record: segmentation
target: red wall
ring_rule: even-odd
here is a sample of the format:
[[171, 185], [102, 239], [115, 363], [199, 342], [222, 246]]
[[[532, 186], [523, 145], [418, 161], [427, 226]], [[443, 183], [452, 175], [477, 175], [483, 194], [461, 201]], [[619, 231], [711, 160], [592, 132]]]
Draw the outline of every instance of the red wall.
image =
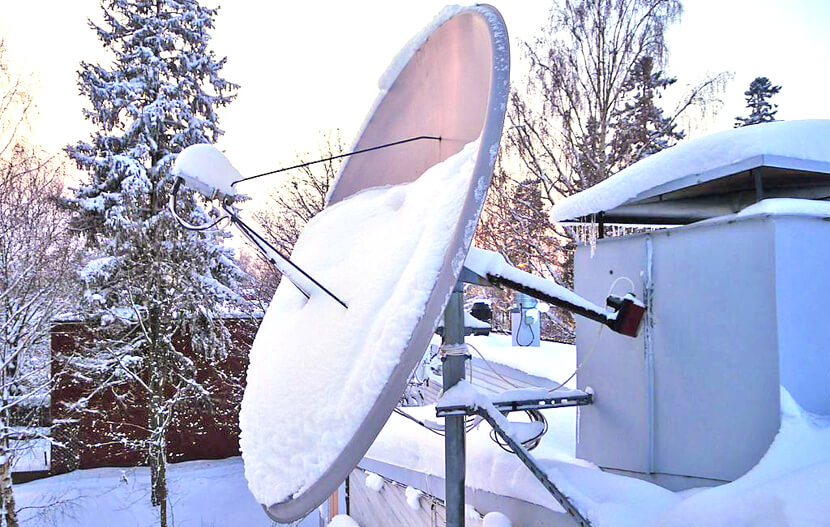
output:
[[[122, 389], [118, 394], [109, 388], [93, 396], [83, 411], [77, 411], [70, 405], [94, 391], [95, 380], [71, 374], [63, 366], [65, 356], [82, 353], [83, 343], [90, 337], [81, 323], [61, 323], [53, 326], [51, 337], [53, 389], [51, 399], [54, 438], [57, 442], [52, 451], [52, 473], [61, 473], [76, 469], [112, 466], [132, 466], [145, 463], [145, 450], [116, 441], [122, 434], [132, 439], [145, 439], [147, 423], [146, 394], [135, 386]], [[210, 399], [176, 409], [167, 437], [169, 462], [198, 459], [219, 459], [239, 454], [238, 433], [238, 413], [244, 386], [249, 351], [259, 320], [227, 320], [227, 324], [233, 339], [233, 349], [224, 357], [211, 361], [191, 351], [188, 339], [177, 339], [177, 346], [197, 364], [197, 378], [211, 393]]]

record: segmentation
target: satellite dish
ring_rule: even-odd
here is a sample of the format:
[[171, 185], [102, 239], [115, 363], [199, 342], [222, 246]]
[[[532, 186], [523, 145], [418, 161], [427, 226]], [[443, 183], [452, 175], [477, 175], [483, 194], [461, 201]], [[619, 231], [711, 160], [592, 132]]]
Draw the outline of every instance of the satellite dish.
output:
[[423, 33], [407, 45], [381, 80], [381, 91], [352, 149], [357, 150], [424, 135], [435, 139], [414, 141], [349, 157], [333, 184], [325, 210], [307, 225], [290, 256], [347, 303], [347, 310], [322, 293], [305, 297], [287, 280], [279, 285], [252, 347], [246, 388], [240, 415], [240, 443], [250, 489], [274, 521], [288, 523], [306, 516], [335, 491], [365, 454], [403, 394], [408, 377], [425, 351], [457, 280], [476, 229], [500, 143], [509, 83], [509, 43], [503, 19], [491, 5], [446, 8]]

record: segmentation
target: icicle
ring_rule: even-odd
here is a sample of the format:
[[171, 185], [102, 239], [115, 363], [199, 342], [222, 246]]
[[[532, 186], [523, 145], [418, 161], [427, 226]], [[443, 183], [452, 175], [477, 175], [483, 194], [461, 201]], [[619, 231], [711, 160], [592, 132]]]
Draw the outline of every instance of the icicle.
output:
[[590, 258], [593, 259], [596, 250], [598, 227], [597, 218], [597, 214], [591, 214], [590, 218], [591, 218], [587, 233], [588, 237], [587, 241], [590, 247]]

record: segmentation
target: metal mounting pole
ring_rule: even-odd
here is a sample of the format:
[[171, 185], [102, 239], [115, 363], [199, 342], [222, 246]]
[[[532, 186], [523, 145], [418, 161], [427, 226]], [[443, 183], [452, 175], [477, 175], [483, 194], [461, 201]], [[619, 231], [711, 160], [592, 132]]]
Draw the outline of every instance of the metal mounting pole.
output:
[[[465, 501], [466, 456], [465, 435], [465, 415], [445, 417], [445, 502], [447, 527], [464, 527], [465, 523], [464, 511]], [[465, 377], [466, 370], [467, 350], [464, 341], [464, 303], [463, 284], [460, 280], [456, 285], [444, 313], [444, 331], [441, 349], [443, 388], [445, 392]]]

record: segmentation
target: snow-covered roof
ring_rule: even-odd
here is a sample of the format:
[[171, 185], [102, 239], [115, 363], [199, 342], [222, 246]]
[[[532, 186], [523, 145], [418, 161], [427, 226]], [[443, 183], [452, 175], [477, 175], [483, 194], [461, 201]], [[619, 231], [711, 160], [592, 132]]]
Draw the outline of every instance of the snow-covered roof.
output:
[[830, 195], [830, 120], [802, 120], [798, 121], [780, 121], [729, 130], [679, 144], [640, 161], [592, 187], [557, 203], [551, 210], [551, 218], [555, 221], [570, 220], [603, 212], [607, 222], [642, 223], [684, 223], [736, 212], [764, 197], [796, 197], [822, 200]]

